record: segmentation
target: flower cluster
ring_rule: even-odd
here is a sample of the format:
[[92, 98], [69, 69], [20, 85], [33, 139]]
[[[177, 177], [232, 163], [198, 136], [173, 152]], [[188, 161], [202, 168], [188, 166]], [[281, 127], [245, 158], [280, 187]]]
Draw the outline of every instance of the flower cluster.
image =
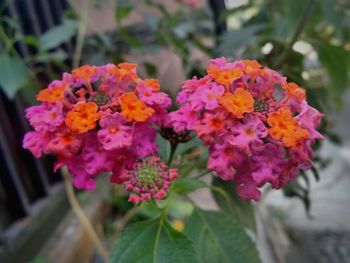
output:
[[232, 63], [228, 63], [224, 57], [211, 60], [206, 77], [199, 79], [195, 78], [185, 81], [177, 98], [180, 109], [170, 114], [172, 125], [176, 132], [194, 131], [198, 137], [210, 147], [209, 154], [208, 169], [216, 172], [218, 176], [224, 180], [232, 180], [236, 182], [238, 194], [243, 198], [259, 200], [261, 192], [257, 189], [268, 183], [277, 189], [282, 187], [298, 175], [299, 171], [311, 168], [312, 144], [323, 137], [316, 129], [323, 115], [307, 104], [305, 90], [294, 83], [290, 82], [275, 71], [268, 68], [264, 68], [257, 62], [253, 60], [243, 60]]
[[132, 193], [129, 197], [129, 202], [140, 203], [147, 200], [153, 198], [159, 200], [163, 199], [165, 197], [166, 193], [170, 186], [172, 181], [178, 177], [177, 170], [172, 168], [169, 169], [167, 165], [162, 162], [159, 157], [152, 156], [141, 161], [135, 163], [132, 170], [125, 170], [122, 174], [120, 178], [124, 183], [126, 189]]
[[73, 176], [73, 183], [77, 188], [91, 190], [95, 188], [95, 179], [101, 172], [112, 172], [111, 182], [122, 183], [121, 176], [128, 169], [133, 170], [136, 160], [152, 156], [157, 153], [156, 136], [156, 125], [161, 126], [163, 122], [167, 120], [167, 110], [171, 105], [171, 100], [167, 94], [160, 92], [158, 81], [154, 79], [147, 79], [143, 80], [136, 74], [136, 64], [124, 63], [118, 65], [108, 64], [104, 66], [83, 66], [74, 70], [70, 73], [64, 73], [62, 80], [53, 81], [47, 88], [40, 91], [36, 98], [42, 104], [30, 107], [26, 111], [26, 116], [34, 130], [24, 136], [23, 147], [30, 150], [37, 158], [44, 154], [54, 154], [57, 158], [55, 169], [65, 165]]

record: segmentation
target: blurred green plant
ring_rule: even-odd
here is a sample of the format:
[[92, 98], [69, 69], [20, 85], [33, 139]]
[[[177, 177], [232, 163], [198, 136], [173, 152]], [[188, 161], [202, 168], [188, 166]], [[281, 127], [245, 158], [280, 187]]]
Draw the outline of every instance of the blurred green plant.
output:
[[53, 262], [42, 257], [36, 257], [31, 261], [28, 263], [51, 263]]

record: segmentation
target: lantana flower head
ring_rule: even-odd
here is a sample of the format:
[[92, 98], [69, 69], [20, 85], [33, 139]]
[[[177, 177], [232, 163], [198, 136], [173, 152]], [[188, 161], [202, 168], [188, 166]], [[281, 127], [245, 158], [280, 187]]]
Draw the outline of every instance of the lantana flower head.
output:
[[296, 177], [300, 170], [311, 168], [312, 144], [323, 137], [316, 129], [324, 115], [307, 104], [305, 90], [273, 70], [262, 66], [256, 60], [242, 60], [231, 63], [227, 62], [225, 58], [212, 59], [208, 67], [207, 75], [200, 79], [195, 78], [185, 81], [177, 98], [177, 102], [180, 106], [178, 110], [170, 114], [171, 124], [175, 131], [180, 133], [192, 131], [210, 147], [208, 169], [213, 171], [224, 180], [233, 180], [237, 185], [238, 194], [243, 198], [257, 200], [261, 199], [259, 188], [269, 182], [274, 188], [280, 188]]
[[157, 124], [168, 122], [168, 109], [171, 105], [171, 100], [167, 94], [159, 91], [158, 81], [154, 79], [141, 79], [136, 73], [137, 64], [122, 63], [118, 65], [109, 64], [102, 66], [92, 66], [86, 65], [63, 74], [62, 80], [55, 80], [47, 88], [40, 91], [36, 97], [40, 104], [26, 109], [26, 116], [34, 130], [26, 134], [23, 141], [23, 147], [31, 151], [35, 157], [39, 157], [43, 154], [54, 154], [57, 158], [55, 169], [65, 165], [73, 176], [73, 182], [77, 188], [91, 190], [95, 188], [95, 179], [101, 172], [112, 173], [111, 182], [124, 182], [119, 177], [129, 169], [133, 171], [135, 162], [143, 158], [147, 158], [156, 154], [158, 150], [156, 143], [155, 144]]
[[131, 170], [125, 170], [121, 176], [122, 181], [123, 180], [126, 190], [130, 191], [131, 193], [129, 197], [129, 202], [139, 203], [148, 200], [152, 198], [159, 200], [163, 199], [166, 195], [171, 183], [174, 179], [178, 178], [178, 174], [176, 169], [170, 168], [157, 157], [152, 156], [152, 157], [143, 159], [142, 161], [136, 162]]

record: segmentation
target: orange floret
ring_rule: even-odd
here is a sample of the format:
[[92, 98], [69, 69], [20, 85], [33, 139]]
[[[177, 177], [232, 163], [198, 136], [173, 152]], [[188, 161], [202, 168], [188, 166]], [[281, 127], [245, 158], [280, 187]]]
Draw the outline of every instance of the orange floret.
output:
[[95, 74], [97, 69], [95, 66], [85, 65], [83, 66], [82, 66], [73, 70], [72, 71], [73, 75], [84, 79], [86, 87], [87, 87], [89, 93], [92, 94], [94, 93], [93, 89], [90, 82], [90, 77], [94, 74]]
[[119, 73], [122, 75], [119, 77], [123, 78], [125, 76], [129, 76], [133, 81], [138, 82], [140, 81], [140, 79], [136, 72], [137, 64], [129, 63], [120, 63], [119, 65], [118, 63]]
[[100, 118], [100, 114], [98, 112], [98, 107], [95, 103], [91, 102], [87, 102], [89, 103], [80, 103], [76, 104], [73, 110], [69, 111], [66, 118], [65, 123], [69, 129], [70, 128], [73, 131], [79, 133], [84, 133], [95, 128], [97, 124], [98, 119]]
[[245, 74], [255, 75], [260, 73], [261, 69], [261, 65], [255, 60], [242, 60], [245, 66], [244, 71]]
[[213, 66], [209, 66], [208, 71], [207, 69], [208, 75], [209, 75], [218, 83], [227, 86], [231, 85], [233, 81], [239, 79], [242, 75], [242, 70], [238, 68], [233, 69], [221, 70], [217, 67]]
[[146, 105], [143, 101], [138, 98], [134, 92], [127, 92], [129, 93], [125, 93], [119, 97], [119, 101], [121, 106], [121, 113], [128, 121], [132, 121], [133, 120], [141, 122], [145, 121], [153, 115], [154, 111], [152, 108], [146, 106]]
[[306, 94], [305, 89], [299, 86], [295, 83], [294, 82], [290, 82], [285, 84], [281, 87], [284, 89], [288, 92], [289, 95], [295, 97], [297, 100], [302, 101], [306, 99]]
[[109, 69], [109, 73], [114, 75], [118, 78], [122, 79], [126, 77], [127, 77], [136, 82], [139, 82], [140, 80], [140, 79], [137, 74], [136, 70], [137, 68], [137, 64], [131, 63], [121, 63], [116, 66], [110, 67]]
[[271, 128], [269, 128], [269, 133], [272, 138], [282, 141], [286, 147], [293, 147], [297, 146], [300, 141], [307, 138], [309, 136], [309, 132], [305, 129], [301, 128], [297, 121], [293, 118], [292, 113], [288, 108], [283, 107], [278, 110], [278, 112], [274, 112], [269, 115], [267, 121]]
[[284, 136], [283, 141], [282, 141], [286, 147], [296, 147], [300, 142], [309, 137], [310, 134], [308, 130], [300, 128], [300, 129], [295, 130], [294, 132]]
[[63, 101], [64, 97], [64, 92], [67, 86], [67, 84], [64, 84], [61, 86], [51, 88], [47, 88], [40, 91], [36, 96], [37, 101], [48, 102]]
[[154, 91], [158, 91], [160, 90], [160, 86], [158, 80], [159, 79], [145, 79], [144, 82], [146, 85], [152, 87]]
[[218, 98], [219, 103], [229, 112], [230, 112], [237, 118], [243, 118], [243, 114], [253, 112], [254, 108], [254, 100], [251, 94], [247, 91], [241, 88], [237, 88], [234, 92], [233, 94], [228, 92], [226, 92], [223, 96]]
[[96, 73], [96, 68], [95, 66], [85, 65], [83, 66], [82, 66], [73, 70], [72, 71], [73, 74], [84, 79], [86, 82], [90, 82], [90, 77], [94, 74]]

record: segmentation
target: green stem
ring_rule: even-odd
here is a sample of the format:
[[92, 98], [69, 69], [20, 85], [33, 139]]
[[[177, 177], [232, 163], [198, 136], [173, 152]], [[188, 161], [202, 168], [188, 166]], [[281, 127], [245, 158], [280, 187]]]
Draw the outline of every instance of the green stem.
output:
[[298, 39], [303, 31], [308, 19], [312, 9], [315, 0], [309, 0], [300, 19], [297, 27], [293, 35], [291, 40], [286, 47], [277, 61], [274, 66], [276, 69], [281, 67], [285, 62], [288, 57], [290, 52], [292, 49], [294, 44]]
[[155, 242], [155, 246], [154, 246], [155, 248], [153, 252], [153, 258], [156, 258], [156, 253], [158, 249], [160, 237], [162, 226], [163, 228], [163, 223], [165, 219], [165, 214], [164, 212], [161, 216], [159, 225], [157, 230]]
[[211, 171], [208, 171], [208, 170], [194, 177], [194, 179], [200, 179], [202, 177], [211, 173]]
[[11, 53], [12, 50], [13, 52], [16, 56], [20, 57], [20, 56], [13, 46], [13, 44], [12, 42], [5, 32], [1, 26], [0, 29], [0, 38], [3, 42], [4, 44], [4, 48], [7, 53]]
[[172, 163], [177, 147], [178, 147], [178, 143], [171, 143], [171, 150], [169, 158], [167, 162], [167, 164], [169, 167]]

